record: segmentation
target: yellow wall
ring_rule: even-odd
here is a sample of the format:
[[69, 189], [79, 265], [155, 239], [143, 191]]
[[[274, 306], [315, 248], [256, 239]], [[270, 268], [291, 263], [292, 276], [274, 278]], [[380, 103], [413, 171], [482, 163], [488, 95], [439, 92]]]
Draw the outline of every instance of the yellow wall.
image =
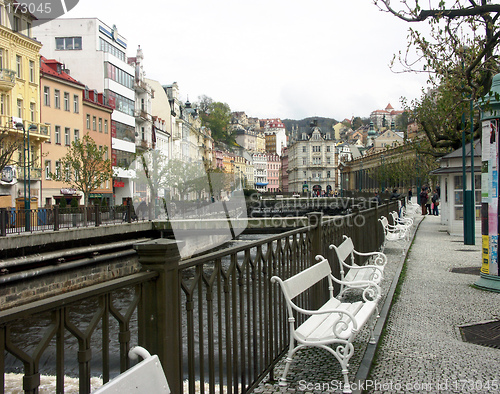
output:
[[[36, 161], [31, 167], [30, 175], [31, 179], [30, 187], [32, 197], [39, 197], [40, 185], [41, 154], [40, 149], [41, 143], [47, 138], [44, 134], [44, 130], [40, 129], [39, 57], [40, 43], [27, 36], [32, 33], [26, 28], [31, 21], [28, 14], [17, 14], [21, 23], [19, 32], [15, 32], [11, 29], [13, 16], [6, 13], [5, 1], [0, 0], [0, 51], [0, 126], [7, 129], [12, 140], [17, 139], [23, 140], [24, 136], [23, 132], [14, 128], [13, 117], [15, 122], [23, 122], [26, 129], [32, 124], [38, 126], [37, 131], [30, 131], [30, 144], [33, 150], [33, 155]], [[3, 186], [2, 193], [7, 193], [11, 195], [11, 206], [14, 206], [14, 198], [22, 194], [24, 173], [23, 167], [19, 165], [19, 160], [23, 153], [22, 143], [18, 153], [13, 155], [11, 163], [17, 170], [18, 182]], [[20, 75], [17, 75], [18, 63], [20, 67]], [[18, 99], [20, 105], [18, 109]]]

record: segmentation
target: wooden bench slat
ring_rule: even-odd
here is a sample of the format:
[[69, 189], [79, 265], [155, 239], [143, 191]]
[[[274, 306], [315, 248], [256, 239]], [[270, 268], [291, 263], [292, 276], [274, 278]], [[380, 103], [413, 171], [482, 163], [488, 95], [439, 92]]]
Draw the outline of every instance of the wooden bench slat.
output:
[[294, 276], [286, 280], [283, 285], [288, 297], [291, 299], [293, 299], [300, 294], [324, 278], [328, 276], [331, 272], [330, 266], [327, 260], [318, 263]]

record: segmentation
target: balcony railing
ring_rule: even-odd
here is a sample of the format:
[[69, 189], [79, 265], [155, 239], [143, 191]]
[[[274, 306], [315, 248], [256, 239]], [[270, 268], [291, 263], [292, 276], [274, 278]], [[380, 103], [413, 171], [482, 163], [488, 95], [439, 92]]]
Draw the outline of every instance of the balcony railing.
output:
[[152, 119], [150, 114], [146, 111], [141, 109], [137, 109], [135, 110], [134, 111], [134, 115], [136, 118], [140, 118], [146, 121], [150, 121]]
[[[42, 175], [42, 169], [40, 168], [30, 168], [29, 171], [29, 176], [31, 180], [37, 180], [41, 179]], [[18, 167], [18, 180], [24, 179], [24, 168], [22, 167]], [[27, 176], [28, 178], [28, 173]]]
[[10, 91], [14, 86], [15, 82], [16, 72], [12, 70], [6, 69], [0, 69], [0, 90], [6, 91]]

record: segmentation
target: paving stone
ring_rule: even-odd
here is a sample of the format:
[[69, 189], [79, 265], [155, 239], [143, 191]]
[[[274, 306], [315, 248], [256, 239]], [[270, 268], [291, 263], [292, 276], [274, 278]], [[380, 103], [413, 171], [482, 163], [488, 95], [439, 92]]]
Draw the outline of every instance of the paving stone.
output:
[[[474, 275], [450, 272], [451, 267], [481, 266], [481, 241], [477, 237], [475, 246], [463, 246], [463, 238], [451, 236], [441, 230], [440, 217], [428, 216], [424, 218], [416, 216], [420, 223], [406, 261], [407, 268], [405, 280], [401, 287], [399, 296], [393, 303], [385, 328], [385, 334], [381, 337], [375, 360], [368, 379], [375, 384], [375, 388], [367, 389], [366, 393], [413, 393], [430, 392], [434, 393], [499, 392], [500, 378], [494, 365], [500, 365], [500, 350], [462, 342], [457, 326], [498, 319], [498, 306], [500, 302], [500, 294], [483, 291], [470, 287], [479, 278]], [[296, 354], [288, 375], [289, 386], [284, 388], [273, 382], [267, 382], [269, 375], [254, 392], [263, 393], [326, 393], [339, 392], [333, 390], [307, 391], [304, 387], [304, 382], [328, 384], [334, 381], [343, 381], [339, 363], [329, 353], [320, 349], [306, 348]], [[382, 287], [385, 298], [402, 258], [400, 248], [386, 248], [388, 263], [384, 271]], [[355, 352], [349, 367], [349, 380], [353, 381], [366, 348], [369, 332], [365, 327], [360, 333], [355, 343]], [[275, 367], [274, 375], [278, 380], [284, 368], [284, 359]], [[489, 383], [491, 390], [475, 390], [481, 386], [486, 387]]]

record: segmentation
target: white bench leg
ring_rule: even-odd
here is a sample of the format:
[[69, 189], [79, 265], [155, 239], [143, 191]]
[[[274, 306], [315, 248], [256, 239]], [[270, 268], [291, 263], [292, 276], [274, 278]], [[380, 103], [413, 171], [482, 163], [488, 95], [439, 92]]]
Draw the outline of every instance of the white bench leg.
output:
[[283, 372], [282, 376], [279, 380], [279, 386], [286, 386], [288, 385], [286, 377], [288, 373], [294, 355], [300, 348], [304, 347], [303, 345], [299, 345], [292, 349], [290, 349], [285, 360], [286, 362], [285, 368]]
[[344, 387], [342, 392], [345, 393], [352, 393], [352, 392], [348, 376], [348, 372], [347, 368], [341, 370], [344, 377]]

